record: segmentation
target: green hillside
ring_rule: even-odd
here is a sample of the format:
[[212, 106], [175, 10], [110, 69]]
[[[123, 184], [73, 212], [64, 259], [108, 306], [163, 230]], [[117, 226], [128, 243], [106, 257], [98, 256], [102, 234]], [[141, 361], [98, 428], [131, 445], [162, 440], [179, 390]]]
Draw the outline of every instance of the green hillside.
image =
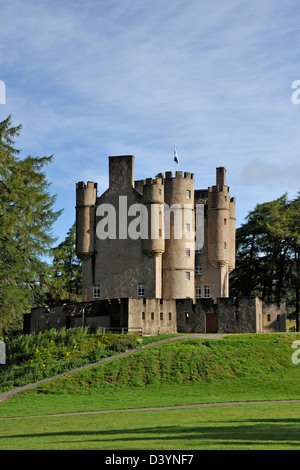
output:
[[[293, 341], [300, 339], [300, 334], [227, 335], [220, 339], [196, 339], [176, 341], [142, 350], [100, 365], [94, 366], [36, 387], [0, 404], [0, 416], [24, 414], [41, 413], [50, 413], [176, 405], [214, 402], [300, 399], [300, 366], [292, 363], [292, 354], [296, 351], [292, 347]], [[8, 388], [8, 377], [17, 372], [18, 378], [11, 379], [15, 386], [26, 383], [32, 383], [36, 373], [36, 379], [76, 367], [80, 364], [94, 361], [160, 338], [131, 336], [99, 335], [89, 335], [80, 329], [55, 333], [57, 339], [50, 339], [50, 333], [31, 336], [32, 345], [28, 346], [29, 339], [22, 338], [28, 352], [27, 358], [21, 347], [21, 338], [18, 342], [19, 349], [15, 347], [14, 363], [2, 370], [3, 390]]]
[[264, 398], [276, 396], [278, 398], [300, 398], [300, 367], [292, 363], [291, 356], [294, 351], [291, 346], [296, 337], [292, 335], [231, 335], [218, 340], [210, 339], [181, 340], [151, 348], [105, 364], [85, 370], [39, 387], [39, 393], [60, 393], [83, 394], [97, 392], [112, 392], [138, 389], [142, 390], [166, 387], [176, 388], [182, 386], [186, 389], [190, 386], [198, 391], [198, 399], [212, 391], [217, 395], [223, 391], [234, 390], [235, 399], [238, 399], [239, 393], [244, 396]]

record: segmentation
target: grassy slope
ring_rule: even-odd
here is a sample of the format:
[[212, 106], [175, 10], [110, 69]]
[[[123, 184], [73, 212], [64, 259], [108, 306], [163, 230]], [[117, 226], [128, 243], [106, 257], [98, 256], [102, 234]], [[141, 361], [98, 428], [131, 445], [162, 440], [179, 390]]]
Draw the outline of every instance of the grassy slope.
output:
[[[23, 416], [107, 409], [117, 409], [195, 403], [300, 398], [300, 366], [292, 363], [292, 341], [300, 339], [298, 334], [273, 334], [269, 335], [232, 335], [220, 340], [182, 340], [142, 351], [136, 354], [76, 373], [19, 395], [0, 404], [0, 416]], [[234, 405], [233, 406], [136, 412], [131, 411], [102, 414], [56, 417], [40, 417], [0, 421], [0, 449], [66, 449], [137, 450], [142, 449], [161, 450], [234, 449], [300, 449], [300, 407], [298, 403]], [[71, 366], [66, 360], [85, 357], [100, 353], [98, 343], [99, 337], [89, 337], [83, 335], [72, 352], [70, 347], [74, 338], [65, 347], [65, 341], [57, 340], [51, 343], [52, 351], [36, 352], [36, 344], [30, 349], [27, 343], [28, 355], [25, 361], [20, 347], [15, 361], [18, 365], [19, 379], [25, 380], [20, 369], [30, 370], [30, 362], [37, 358], [38, 371], [48, 375], [54, 365], [58, 369]], [[106, 347], [111, 353], [126, 345], [126, 341], [113, 346], [114, 341], [112, 337]]]
[[183, 340], [149, 349], [66, 377], [49, 383], [22, 394], [0, 405], [0, 416], [13, 416], [95, 410], [158, 406], [229, 401], [300, 399], [300, 365], [294, 365], [290, 359], [294, 350], [290, 347], [293, 340], [300, 339], [300, 335], [290, 334], [270, 334], [268, 335], [230, 335], [221, 340]]

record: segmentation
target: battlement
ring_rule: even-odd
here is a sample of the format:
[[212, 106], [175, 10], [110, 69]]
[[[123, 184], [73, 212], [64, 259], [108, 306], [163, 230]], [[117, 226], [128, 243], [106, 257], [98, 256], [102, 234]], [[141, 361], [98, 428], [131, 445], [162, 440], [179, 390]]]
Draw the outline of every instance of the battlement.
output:
[[95, 204], [97, 196], [97, 183], [90, 181], [88, 181], [86, 185], [85, 182], [81, 181], [81, 182], [76, 183], [76, 207], [78, 207], [91, 206]]
[[76, 189], [88, 189], [86, 188], [93, 189], [97, 189], [97, 183], [90, 181], [86, 182], [88, 183], [86, 185], [85, 182], [81, 181], [81, 182], [76, 183]]
[[177, 179], [194, 179], [194, 174], [189, 172], [184, 172], [184, 175], [182, 171], [176, 171], [175, 174], [174, 178], [173, 175], [172, 171], [167, 171], [165, 174], [165, 178], [168, 179], [172, 179], [170, 178]]
[[156, 179], [150, 178], [146, 178], [146, 180], [144, 180], [144, 185], [148, 185], [147, 186], [151, 185], [155, 185], [162, 186], [164, 183], [163, 178], [159, 177], [154, 178]]
[[208, 192], [225, 192], [229, 193], [229, 189], [231, 189], [227, 186], [212, 186], [208, 187]]

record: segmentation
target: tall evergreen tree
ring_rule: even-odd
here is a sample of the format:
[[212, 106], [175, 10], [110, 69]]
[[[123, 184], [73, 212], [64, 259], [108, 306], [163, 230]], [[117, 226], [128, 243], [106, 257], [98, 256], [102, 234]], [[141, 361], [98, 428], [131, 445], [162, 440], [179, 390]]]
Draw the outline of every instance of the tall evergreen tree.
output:
[[231, 275], [231, 295], [240, 296], [256, 295], [267, 301], [273, 301], [278, 303], [289, 300], [289, 305], [293, 304], [293, 310], [296, 320], [297, 331], [299, 331], [299, 302], [300, 280], [300, 195], [293, 201], [288, 200], [286, 193], [283, 196], [273, 201], [257, 205], [253, 211], [249, 212], [245, 223], [237, 231], [237, 257], [236, 268]]
[[53, 263], [50, 269], [50, 276], [47, 281], [47, 291], [46, 298], [48, 304], [53, 305], [68, 301], [81, 301], [82, 267], [81, 260], [76, 257], [76, 226], [75, 222], [68, 232], [65, 240], [56, 247], [51, 250], [53, 257]]
[[54, 211], [53, 207], [56, 197], [49, 194], [49, 184], [42, 170], [44, 166], [50, 163], [53, 157], [35, 157], [28, 156], [22, 159], [17, 156], [21, 152], [14, 148], [14, 138], [20, 135], [21, 126], [13, 127], [10, 116], [0, 123], [0, 330], [8, 330], [13, 324], [20, 323], [23, 314], [31, 307], [35, 292], [39, 287], [39, 279], [45, 271], [46, 267], [42, 257], [48, 253], [51, 246], [55, 240], [52, 233], [52, 226], [62, 211]]

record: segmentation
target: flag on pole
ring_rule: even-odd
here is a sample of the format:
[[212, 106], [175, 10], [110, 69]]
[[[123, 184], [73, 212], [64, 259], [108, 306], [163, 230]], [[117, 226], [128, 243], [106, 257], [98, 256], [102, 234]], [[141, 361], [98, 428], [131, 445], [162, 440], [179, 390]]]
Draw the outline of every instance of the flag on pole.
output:
[[177, 165], [179, 162], [179, 158], [177, 152], [176, 145], [176, 141], [175, 141], [174, 156], [174, 161]]

